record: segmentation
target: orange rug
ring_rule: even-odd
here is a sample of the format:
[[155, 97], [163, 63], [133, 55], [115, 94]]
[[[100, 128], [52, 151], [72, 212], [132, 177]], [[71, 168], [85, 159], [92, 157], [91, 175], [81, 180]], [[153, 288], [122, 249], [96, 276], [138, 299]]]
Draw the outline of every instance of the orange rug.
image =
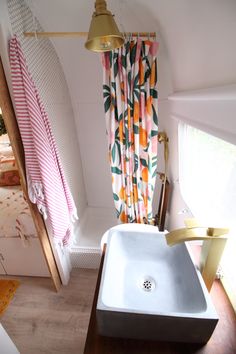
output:
[[16, 290], [18, 287], [20, 283], [19, 281], [15, 280], [1, 280], [0, 278], [0, 316], [1, 316], [9, 304], [14, 295]]

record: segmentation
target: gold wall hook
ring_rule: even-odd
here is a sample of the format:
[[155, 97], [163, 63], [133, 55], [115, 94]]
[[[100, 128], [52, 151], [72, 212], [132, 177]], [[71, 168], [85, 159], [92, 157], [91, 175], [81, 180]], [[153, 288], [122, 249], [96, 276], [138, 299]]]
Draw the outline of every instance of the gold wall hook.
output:
[[168, 144], [169, 140], [166, 133], [164, 132], [159, 132], [158, 135], [158, 142], [161, 143], [163, 142], [164, 144], [164, 156], [166, 167], [167, 170], [167, 164], [169, 156], [169, 151]]

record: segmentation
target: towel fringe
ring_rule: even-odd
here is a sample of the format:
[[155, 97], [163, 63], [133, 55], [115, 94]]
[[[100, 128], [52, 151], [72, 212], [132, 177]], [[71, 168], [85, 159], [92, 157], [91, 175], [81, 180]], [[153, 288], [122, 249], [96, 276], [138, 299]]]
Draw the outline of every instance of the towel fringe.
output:
[[72, 223], [76, 222], [79, 218], [78, 217], [77, 210], [76, 207], [72, 213], [71, 211], [70, 218]]
[[43, 187], [42, 183], [38, 182], [34, 182], [32, 183], [29, 179], [29, 175], [27, 175], [28, 188], [28, 192], [29, 198], [31, 201], [33, 203], [37, 205], [39, 211], [43, 216], [44, 220], [46, 220], [48, 216], [47, 213], [47, 209], [44, 203], [45, 198], [44, 195], [43, 191]]

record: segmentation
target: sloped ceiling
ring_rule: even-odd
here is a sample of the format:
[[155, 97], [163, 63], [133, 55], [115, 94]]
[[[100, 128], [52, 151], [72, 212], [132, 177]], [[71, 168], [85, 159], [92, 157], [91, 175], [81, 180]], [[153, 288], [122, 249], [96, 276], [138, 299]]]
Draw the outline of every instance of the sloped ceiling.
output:
[[[235, 39], [236, 29], [236, 0], [147, 0], [107, 0], [108, 8], [116, 15], [116, 19], [121, 28], [127, 31], [156, 31], [163, 40], [162, 44], [166, 47], [169, 58], [172, 81], [174, 91], [178, 91], [223, 85], [236, 82], [236, 43]], [[49, 31], [87, 31], [90, 21], [94, 6], [94, 0], [39, 0], [28, 0], [29, 5], [34, 7], [34, 11], [45, 29]], [[54, 40], [55, 46], [66, 62], [66, 51], [71, 60], [69, 80], [73, 80], [73, 72], [79, 64], [89, 64], [97, 61], [90, 56], [97, 56], [93, 53], [87, 53], [83, 48], [83, 39], [78, 40], [78, 50], [68, 54], [70, 40], [66, 39]], [[77, 41], [71, 40], [74, 47]]]

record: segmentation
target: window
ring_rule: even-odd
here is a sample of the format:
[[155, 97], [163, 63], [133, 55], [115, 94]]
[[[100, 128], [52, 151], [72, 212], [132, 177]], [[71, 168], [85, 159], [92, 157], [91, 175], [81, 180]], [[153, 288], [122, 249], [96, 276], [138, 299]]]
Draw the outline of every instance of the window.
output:
[[232, 300], [236, 309], [236, 215], [236, 146], [184, 123], [179, 123], [179, 173], [180, 187], [182, 195], [193, 215], [205, 225], [211, 226], [230, 227], [230, 234], [221, 264], [224, 276], [223, 281], [227, 287], [230, 296], [235, 297]]

